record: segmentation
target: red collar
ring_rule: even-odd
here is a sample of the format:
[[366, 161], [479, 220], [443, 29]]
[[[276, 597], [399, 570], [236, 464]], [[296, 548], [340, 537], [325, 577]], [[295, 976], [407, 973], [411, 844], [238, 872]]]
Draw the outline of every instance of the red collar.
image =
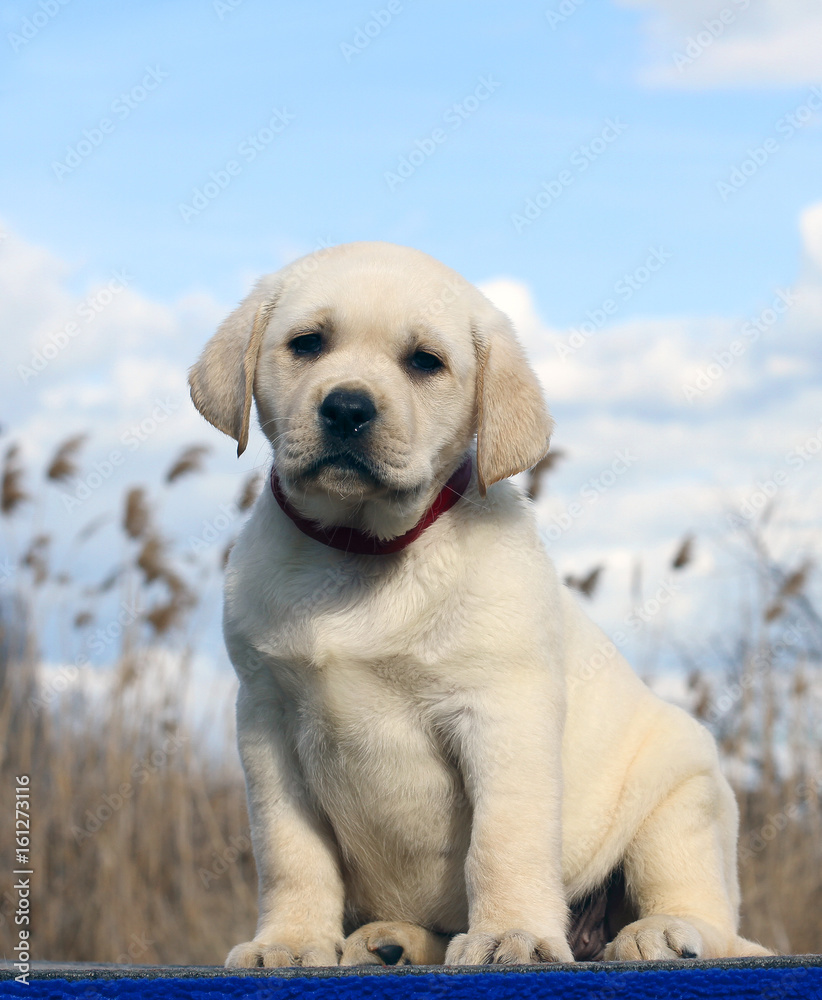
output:
[[360, 530], [344, 526], [325, 528], [318, 522], [305, 518], [291, 506], [284, 494], [274, 465], [271, 470], [270, 483], [272, 492], [282, 510], [304, 534], [326, 545], [349, 553], [373, 555], [390, 554], [401, 550], [412, 542], [443, 513], [451, 508], [462, 496], [469, 483], [472, 469], [471, 459], [469, 455], [442, 489], [421, 519], [403, 535], [383, 541]]

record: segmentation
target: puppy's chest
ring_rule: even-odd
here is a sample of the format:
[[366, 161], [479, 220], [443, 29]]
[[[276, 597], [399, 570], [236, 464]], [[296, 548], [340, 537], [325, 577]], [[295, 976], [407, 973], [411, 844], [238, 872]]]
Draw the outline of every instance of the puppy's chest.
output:
[[331, 626], [327, 630], [318, 624], [312, 637], [311, 654], [291, 676], [301, 687], [292, 691], [298, 750], [308, 773], [340, 783], [371, 787], [380, 784], [384, 775], [410, 771], [427, 782], [426, 771], [440, 772], [448, 765], [442, 748], [448, 740], [441, 722], [455, 698], [443, 677], [444, 665], [423, 640], [415, 647], [402, 648], [388, 629], [373, 635], [342, 634]]
[[297, 573], [277, 581], [268, 610], [270, 624], [265, 643], [271, 669], [286, 700], [296, 747], [307, 783], [339, 832], [352, 824], [352, 840], [362, 839], [364, 828], [391, 829], [400, 841], [414, 824], [405, 811], [429, 807], [445, 821], [461, 793], [460, 781], [444, 749], [448, 741], [441, 724], [459, 698], [459, 675], [471, 653], [469, 613], [446, 569], [426, 561], [348, 563], [318, 576]]
[[[318, 609], [292, 633], [294, 659], [290, 667], [297, 750], [306, 780], [324, 812], [330, 817], [340, 842], [359, 854], [364, 837], [377, 836], [382, 844], [437, 844], [446, 842], [449, 817], [462, 798], [461, 782], [447, 752], [446, 719], [453, 703], [459, 700], [454, 674], [459, 674], [459, 625], [453, 624], [454, 612], [411, 588], [400, 602], [387, 587], [368, 591], [350, 603]], [[429, 816], [430, 829], [417, 829], [419, 816]]]
[[458, 772], [447, 751], [447, 742], [437, 728], [435, 714], [397, 689], [335, 683], [324, 677], [298, 709], [295, 728], [296, 748], [306, 783], [319, 807], [330, 819], [340, 845], [352, 860], [373, 855], [397, 852], [396, 864], [406, 864], [408, 852], [432, 851], [437, 855], [447, 843], [454, 811], [464, 809], [464, 793]]
[[[430, 696], [453, 669], [455, 656], [470, 643], [470, 615], [457, 587], [449, 587], [446, 574], [423, 573], [413, 566], [402, 569], [383, 565], [340, 568], [316, 578], [292, 578], [291, 585], [277, 588], [273, 606], [262, 612], [262, 618], [275, 627], [266, 630], [269, 648], [280, 661], [291, 663], [298, 672], [322, 677], [322, 687], [333, 701], [335, 687], [388, 690], [409, 695]], [[307, 677], [295, 678], [301, 684]]]

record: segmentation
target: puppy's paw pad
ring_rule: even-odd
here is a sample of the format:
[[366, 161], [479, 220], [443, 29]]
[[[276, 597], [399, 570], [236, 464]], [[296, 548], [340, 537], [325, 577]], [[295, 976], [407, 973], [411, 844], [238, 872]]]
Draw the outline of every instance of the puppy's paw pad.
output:
[[256, 940], [237, 945], [230, 952], [225, 963], [226, 968], [267, 968], [333, 966], [338, 964], [338, 954], [335, 947], [321, 944], [308, 944], [299, 948], [294, 948], [278, 943], [271, 944]]
[[665, 916], [652, 916], [637, 921], [624, 928], [605, 949], [604, 960], [627, 961], [700, 958], [704, 953], [704, 943], [697, 929], [681, 918]]
[[349, 936], [344, 943], [340, 964], [349, 966], [356, 965], [427, 965], [442, 964], [445, 954], [447, 938], [416, 925], [402, 922], [374, 922], [363, 926]]
[[560, 936], [540, 938], [523, 930], [509, 930], [498, 935], [478, 932], [459, 935], [453, 939], [446, 954], [446, 965], [483, 965], [488, 964], [511, 965], [525, 965], [562, 962], [573, 962], [573, 956], [565, 938]]
[[373, 952], [378, 956], [383, 964], [388, 965], [398, 965], [405, 954], [405, 949], [400, 945], [392, 944], [388, 944], [373, 948]]

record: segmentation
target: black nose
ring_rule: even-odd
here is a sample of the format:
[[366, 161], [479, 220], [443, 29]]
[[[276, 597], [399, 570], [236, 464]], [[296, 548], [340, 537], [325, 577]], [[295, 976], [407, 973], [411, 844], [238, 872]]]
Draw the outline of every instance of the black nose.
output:
[[370, 397], [362, 393], [338, 389], [329, 393], [320, 405], [320, 414], [327, 431], [334, 436], [345, 439], [359, 434], [365, 426], [376, 414], [376, 408]]

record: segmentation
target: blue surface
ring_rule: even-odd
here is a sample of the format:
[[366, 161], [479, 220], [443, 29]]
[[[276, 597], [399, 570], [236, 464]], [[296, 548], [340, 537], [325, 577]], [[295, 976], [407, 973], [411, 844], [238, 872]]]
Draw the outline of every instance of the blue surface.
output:
[[38, 978], [25, 985], [8, 980], [0, 983], [0, 996], [39, 998], [81, 998], [85, 1000], [116, 997], [153, 998], [189, 998], [224, 997], [251, 1000], [258, 997], [307, 998], [314, 1000], [349, 997], [384, 998], [500, 998], [538, 998], [561, 997], [565, 1000], [596, 998], [600, 1000], [642, 1000], [646, 998], [698, 998], [730, 1000], [737, 998], [772, 998], [776, 1000], [820, 1000], [822, 996], [822, 967], [734, 968], [596, 972], [589, 971], [495, 972], [456, 975], [439, 973], [330, 976], [326, 977], [228, 976], [177, 978], [96, 978], [80, 979]]

